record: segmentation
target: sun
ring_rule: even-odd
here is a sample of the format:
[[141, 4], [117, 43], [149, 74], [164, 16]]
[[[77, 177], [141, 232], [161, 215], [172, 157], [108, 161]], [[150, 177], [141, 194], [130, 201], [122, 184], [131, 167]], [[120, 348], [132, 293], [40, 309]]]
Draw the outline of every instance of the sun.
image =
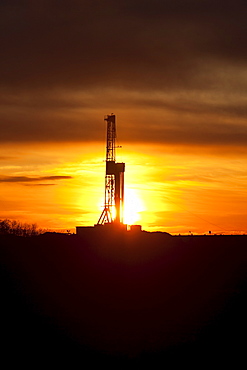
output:
[[134, 189], [125, 189], [124, 213], [124, 224], [131, 225], [136, 223], [141, 220], [141, 215], [140, 213], [144, 210], [144, 206], [143, 203], [139, 197], [137, 191]]

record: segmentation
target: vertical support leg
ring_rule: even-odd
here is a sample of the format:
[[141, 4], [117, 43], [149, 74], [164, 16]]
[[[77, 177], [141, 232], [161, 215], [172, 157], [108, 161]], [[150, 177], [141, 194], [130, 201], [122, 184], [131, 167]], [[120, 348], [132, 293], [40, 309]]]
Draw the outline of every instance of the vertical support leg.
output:
[[120, 172], [116, 172], [115, 175], [115, 206], [116, 214], [115, 221], [116, 223], [120, 223]]

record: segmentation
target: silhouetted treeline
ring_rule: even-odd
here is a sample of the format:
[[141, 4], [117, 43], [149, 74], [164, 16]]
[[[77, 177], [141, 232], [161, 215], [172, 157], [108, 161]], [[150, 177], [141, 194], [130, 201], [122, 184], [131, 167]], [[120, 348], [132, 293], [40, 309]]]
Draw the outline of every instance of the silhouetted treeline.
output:
[[0, 235], [13, 235], [17, 236], [26, 237], [36, 236], [42, 234], [44, 231], [42, 229], [38, 228], [36, 224], [34, 223], [30, 224], [26, 223], [20, 223], [22, 222], [16, 220], [4, 219], [5, 220], [0, 220]]

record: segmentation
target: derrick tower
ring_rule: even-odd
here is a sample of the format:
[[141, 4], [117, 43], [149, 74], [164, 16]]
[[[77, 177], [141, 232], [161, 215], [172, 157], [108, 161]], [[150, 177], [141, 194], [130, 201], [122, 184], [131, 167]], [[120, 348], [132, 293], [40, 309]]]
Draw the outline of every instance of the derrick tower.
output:
[[103, 117], [107, 124], [106, 152], [106, 161], [105, 184], [105, 195], [104, 208], [99, 219], [97, 224], [100, 225], [112, 223], [117, 224], [123, 224], [124, 193], [124, 181], [125, 163], [116, 163], [116, 143], [116, 118], [114, 114]]

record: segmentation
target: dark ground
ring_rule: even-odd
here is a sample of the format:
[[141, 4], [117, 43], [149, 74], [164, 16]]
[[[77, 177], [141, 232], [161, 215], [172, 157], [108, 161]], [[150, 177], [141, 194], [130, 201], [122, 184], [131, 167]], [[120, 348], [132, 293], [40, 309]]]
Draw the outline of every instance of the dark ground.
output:
[[117, 234], [111, 237], [94, 233], [90, 236], [46, 235], [28, 238], [0, 236], [1, 278], [1, 311], [2, 361], [7, 360], [9, 365], [16, 362], [27, 367], [39, 364], [69, 364], [73, 368], [88, 363], [92, 365], [168, 365], [172, 367], [179, 365], [200, 368], [204, 365], [233, 365], [235, 369], [246, 366], [246, 301], [247, 279], [247, 236], [234, 236], [172, 237], [161, 233]]

